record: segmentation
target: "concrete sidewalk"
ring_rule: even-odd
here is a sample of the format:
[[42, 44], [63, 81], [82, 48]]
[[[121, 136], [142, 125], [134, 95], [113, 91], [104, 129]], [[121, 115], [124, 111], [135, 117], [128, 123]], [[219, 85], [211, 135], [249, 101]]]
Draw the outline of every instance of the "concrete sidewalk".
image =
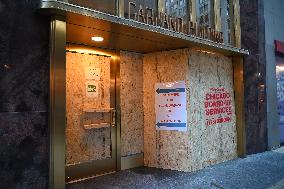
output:
[[209, 167], [199, 171], [189, 173], [151, 168], [137, 168], [99, 177], [78, 183], [68, 185], [67, 189], [146, 189], [269, 189], [284, 189], [284, 148], [280, 148], [280, 149], [259, 154], [247, 156], [247, 158], [241, 159], [237, 159]]

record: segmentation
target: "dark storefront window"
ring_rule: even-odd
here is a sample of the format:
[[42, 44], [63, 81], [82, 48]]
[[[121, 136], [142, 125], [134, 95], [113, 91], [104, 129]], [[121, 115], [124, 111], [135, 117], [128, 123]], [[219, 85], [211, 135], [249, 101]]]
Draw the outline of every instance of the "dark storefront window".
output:
[[199, 0], [197, 4], [197, 8], [198, 16], [197, 14], [198, 22], [199, 24], [203, 26], [207, 26], [210, 27], [210, 25], [213, 25], [212, 20], [210, 21], [209, 17], [211, 10], [214, 7], [210, 7], [210, 1], [208, 0]]
[[276, 56], [276, 69], [277, 87], [277, 91], [278, 109], [279, 118], [280, 134], [280, 142], [283, 143], [284, 141], [284, 57]]

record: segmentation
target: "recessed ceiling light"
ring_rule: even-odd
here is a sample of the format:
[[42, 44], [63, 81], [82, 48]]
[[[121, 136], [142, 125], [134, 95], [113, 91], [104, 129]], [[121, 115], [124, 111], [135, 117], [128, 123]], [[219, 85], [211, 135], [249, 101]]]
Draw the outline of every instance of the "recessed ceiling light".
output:
[[96, 37], [92, 37], [91, 39], [96, 42], [102, 42], [104, 40], [103, 37], [102, 37], [94, 36]]

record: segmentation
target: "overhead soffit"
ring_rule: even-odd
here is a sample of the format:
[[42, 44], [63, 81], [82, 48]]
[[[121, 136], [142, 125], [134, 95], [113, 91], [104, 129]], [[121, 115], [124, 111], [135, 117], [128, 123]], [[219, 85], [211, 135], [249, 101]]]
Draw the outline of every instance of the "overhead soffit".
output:
[[[230, 56], [241, 56], [249, 54], [247, 50], [241, 49], [224, 44], [217, 43], [212, 41], [168, 30], [163, 28], [145, 24], [132, 20], [119, 17], [82, 7], [63, 2], [53, 1], [43, 1], [41, 11], [50, 13], [65, 14], [67, 18], [67, 41], [71, 43], [81, 44], [109, 49], [133, 51], [135, 52], [146, 53], [165, 50], [170, 50], [184, 48], [195, 48], [201, 50], [210, 51], [224, 54]], [[90, 40], [92, 36], [102, 36], [105, 40], [100, 43], [96, 43]]]

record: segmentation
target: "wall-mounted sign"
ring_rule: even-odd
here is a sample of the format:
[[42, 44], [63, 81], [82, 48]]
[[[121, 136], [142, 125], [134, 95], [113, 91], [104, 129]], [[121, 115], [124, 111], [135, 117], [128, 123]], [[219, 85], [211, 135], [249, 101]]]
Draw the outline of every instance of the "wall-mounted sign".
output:
[[96, 81], [100, 80], [101, 74], [101, 68], [91, 67], [87, 67], [85, 70], [85, 79], [90, 80], [98, 80]]
[[90, 81], [86, 81], [86, 96], [90, 98], [97, 98], [99, 93], [99, 84], [98, 82], [93, 80], [88, 80]]
[[157, 26], [174, 31], [196, 36], [201, 38], [208, 39], [215, 42], [222, 43], [224, 42], [223, 36], [223, 32], [217, 31], [210, 27], [206, 26], [198, 25], [198, 23], [191, 21], [186, 21], [182, 19], [184, 18], [170, 16], [163, 12], [158, 12], [153, 9], [155, 8], [145, 7], [144, 7], [133, 2], [129, 2], [128, 5], [128, 18], [131, 19], [151, 25]]
[[229, 92], [228, 92], [222, 87], [218, 88], [210, 88], [209, 92], [207, 93], [206, 93], [204, 102], [205, 114], [206, 126], [209, 126], [217, 124], [231, 122], [232, 120], [232, 98]]
[[177, 82], [157, 83], [155, 87], [155, 101], [156, 123], [156, 130], [168, 130], [187, 131], [187, 122], [186, 99], [186, 86], [184, 81], [179, 81]]
[[275, 45], [275, 52], [278, 53], [284, 54], [284, 42], [283, 42], [276, 40], [274, 41]]

